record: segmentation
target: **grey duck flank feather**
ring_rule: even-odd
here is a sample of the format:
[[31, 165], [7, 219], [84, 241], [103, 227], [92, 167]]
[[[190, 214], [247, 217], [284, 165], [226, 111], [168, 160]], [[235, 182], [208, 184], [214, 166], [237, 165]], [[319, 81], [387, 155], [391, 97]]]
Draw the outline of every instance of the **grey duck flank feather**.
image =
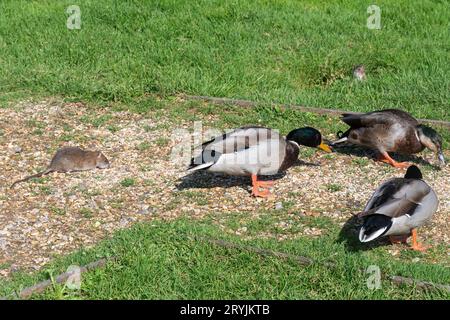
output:
[[299, 154], [299, 148], [298, 144], [292, 141], [287, 141], [276, 131], [268, 128], [252, 126], [237, 129], [215, 138], [202, 144], [202, 151], [200, 155], [192, 159], [190, 164], [189, 171], [193, 171], [203, 169], [213, 172], [220, 172], [232, 175], [272, 175], [285, 170], [291, 166], [296, 160]]
[[363, 225], [360, 230], [359, 239], [362, 242], [367, 242], [383, 236], [392, 235], [405, 235], [410, 233], [412, 229], [419, 227], [428, 222], [436, 211], [438, 206], [438, 200], [436, 194], [427, 183], [422, 180], [420, 170], [415, 166], [411, 166], [408, 170], [404, 178], [394, 178], [387, 181], [380, 186], [375, 192], [367, 204], [365, 210], [358, 215], [363, 219]]

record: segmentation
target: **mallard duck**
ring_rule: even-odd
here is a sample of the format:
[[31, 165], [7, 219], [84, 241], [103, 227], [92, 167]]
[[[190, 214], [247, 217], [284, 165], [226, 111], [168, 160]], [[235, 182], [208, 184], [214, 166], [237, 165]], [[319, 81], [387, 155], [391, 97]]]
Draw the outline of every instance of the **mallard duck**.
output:
[[359, 240], [362, 242], [368, 242], [383, 236], [389, 236], [392, 243], [400, 241], [405, 242], [408, 237], [412, 234], [412, 248], [415, 250], [425, 250], [426, 248], [417, 242], [417, 228], [423, 225], [429, 221], [437, 210], [439, 201], [435, 193], [429, 185], [422, 180], [422, 174], [420, 170], [417, 166], [413, 165], [408, 168], [404, 178], [394, 178], [387, 181], [380, 186], [375, 192], [367, 204], [364, 210], [357, 216], [363, 219], [363, 224], [359, 233]]
[[[275, 130], [263, 127], [251, 126], [239, 128], [202, 144], [202, 151], [200, 155], [192, 158], [188, 171], [205, 170], [212, 172], [218, 172], [233, 175], [247, 175], [251, 176], [252, 184], [252, 196], [267, 197], [270, 193], [267, 188], [273, 185], [273, 181], [262, 181], [258, 180], [258, 176], [262, 176], [273, 175], [286, 170], [294, 164], [298, 157], [299, 153], [300, 145], [311, 147], [316, 147], [327, 152], [331, 152], [329, 146], [323, 143], [321, 133], [314, 128], [308, 127], [293, 130], [284, 138]], [[259, 188], [265, 189], [262, 192]]]
[[346, 141], [351, 143], [368, 147], [379, 151], [378, 160], [390, 164], [395, 167], [404, 168], [410, 167], [408, 163], [401, 163], [397, 162], [389, 156], [388, 152], [396, 152], [404, 154], [413, 154], [421, 152], [425, 147], [435, 152], [442, 165], [444, 165], [445, 161], [442, 150], [442, 138], [435, 130], [427, 126], [421, 124], [407, 112], [395, 109], [388, 109], [386, 110], [376, 111], [363, 114], [343, 114], [342, 121], [351, 126], [344, 134], [338, 135], [339, 139], [331, 144], [332, 146]]

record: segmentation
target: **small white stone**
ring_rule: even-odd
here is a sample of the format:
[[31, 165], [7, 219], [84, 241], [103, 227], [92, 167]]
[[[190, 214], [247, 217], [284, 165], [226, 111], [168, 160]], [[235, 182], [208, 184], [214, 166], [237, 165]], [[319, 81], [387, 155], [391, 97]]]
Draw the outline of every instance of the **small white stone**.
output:
[[151, 213], [152, 210], [149, 210], [149, 207], [151, 206], [147, 205], [143, 205], [141, 209], [138, 211], [138, 215], [139, 214], [145, 215]]
[[10, 144], [9, 147], [10, 152], [13, 153], [18, 153], [22, 152], [22, 148], [19, 146]]

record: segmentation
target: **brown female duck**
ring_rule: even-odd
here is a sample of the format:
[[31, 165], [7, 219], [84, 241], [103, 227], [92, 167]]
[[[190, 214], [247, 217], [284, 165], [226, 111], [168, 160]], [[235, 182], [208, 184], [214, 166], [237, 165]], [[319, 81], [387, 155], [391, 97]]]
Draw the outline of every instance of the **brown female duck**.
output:
[[441, 164], [445, 164], [442, 148], [442, 138], [435, 130], [427, 126], [421, 124], [409, 114], [401, 110], [393, 109], [385, 109], [387, 110], [376, 111], [363, 114], [343, 114], [341, 120], [350, 126], [347, 131], [339, 136], [340, 139], [334, 142], [333, 145], [347, 141], [354, 144], [361, 145], [379, 151], [378, 160], [399, 168], [406, 168], [410, 164], [397, 162], [389, 156], [388, 152], [395, 152], [403, 154], [415, 154], [427, 148], [435, 152]]

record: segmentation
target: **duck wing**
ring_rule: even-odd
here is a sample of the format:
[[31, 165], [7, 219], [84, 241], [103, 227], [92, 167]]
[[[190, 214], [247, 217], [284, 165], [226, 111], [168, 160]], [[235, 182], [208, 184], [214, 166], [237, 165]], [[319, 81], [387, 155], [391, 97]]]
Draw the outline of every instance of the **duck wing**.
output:
[[369, 201], [364, 211], [359, 214], [359, 217], [363, 217], [376, 214], [394, 218], [404, 215], [408, 215], [412, 216], [416, 211], [417, 207], [421, 204], [426, 196], [430, 193], [431, 189], [423, 180], [399, 178], [395, 178], [388, 181], [383, 184], [377, 189], [372, 197]]
[[410, 124], [414, 126], [418, 125], [418, 121], [411, 116], [407, 113], [401, 110], [393, 109], [386, 109], [362, 114], [344, 113], [342, 116], [341, 120], [353, 128], [368, 127], [372, 127], [375, 125], [383, 124], [381, 125], [389, 126], [400, 122]]
[[353, 128], [367, 127], [371, 127], [377, 124], [392, 124], [393, 120], [389, 114], [381, 111], [372, 112], [363, 114], [343, 114], [341, 120]]
[[234, 130], [223, 135], [215, 138], [209, 141], [202, 144], [202, 150], [214, 150], [218, 151], [222, 153], [229, 153], [238, 152], [249, 148], [257, 144], [267, 140], [277, 137], [281, 136], [274, 130], [262, 127], [258, 127], [244, 127]]
[[268, 128], [255, 126], [246, 126], [248, 127], [243, 127], [214, 138], [202, 144], [202, 150], [201, 154], [191, 159], [191, 163], [189, 169], [203, 169], [208, 167], [217, 162], [220, 156], [239, 152], [264, 143], [268, 140], [276, 139], [280, 139], [281, 137], [278, 132]]

